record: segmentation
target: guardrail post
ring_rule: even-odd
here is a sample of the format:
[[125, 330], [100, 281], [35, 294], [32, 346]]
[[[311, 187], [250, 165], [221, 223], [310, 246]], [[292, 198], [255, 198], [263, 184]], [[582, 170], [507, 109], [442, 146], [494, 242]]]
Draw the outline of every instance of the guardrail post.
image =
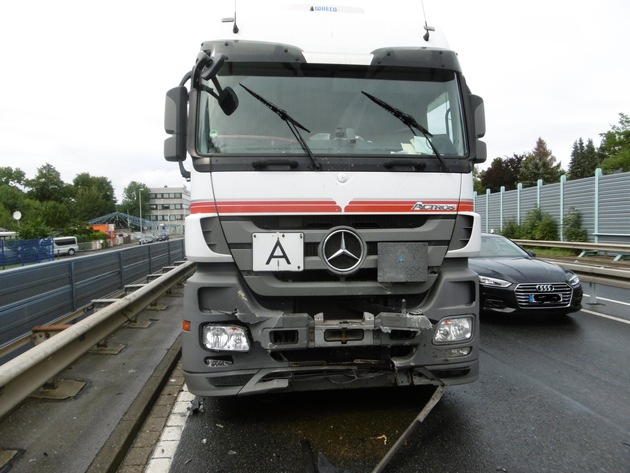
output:
[[600, 168], [595, 169], [594, 184], [594, 230], [593, 234], [595, 243], [599, 243], [599, 187], [600, 179], [602, 175], [602, 169]]
[[[111, 334], [97, 342], [95, 346], [91, 348], [91, 352], [101, 354], [116, 355], [122, 351], [126, 346], [125, 344], [110, 344]], [[96, 299], [92, 301], [93, 312], [95, 313], [107, 307], [113, 303], [118, 301], [119, 299], [112, 298], [110, 299]], [[129, 323], [132, 323], [131, 319]]]
[[[34, 397], [61, 400], [76, 396], [81, 389], [85, 386], [86, 382], [77, 380], [61, 380], [59, 374], [57, 374], [44, 383], [44, 385], [36, 392], [31, 395]], [[34, 345], [39, 345], [53, 336], [66, 329], [71, 327], [71, 325], [50, 325], [48, 326], [41, 326], [33, 327], [31, 336], [31, 340]]]
[[588, 282], [589, 288], [589, 305], [600, 305], [600, 304], [597, 299], [597, 287], [596, 283], [592, 282]]

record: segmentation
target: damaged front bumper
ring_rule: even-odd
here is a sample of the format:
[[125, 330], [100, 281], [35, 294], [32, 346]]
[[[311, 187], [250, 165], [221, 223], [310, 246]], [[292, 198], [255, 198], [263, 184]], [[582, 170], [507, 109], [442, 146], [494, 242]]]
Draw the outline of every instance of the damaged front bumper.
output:
[[[228, 396], [260, 393], [279, 390], [295, 391], [386, 386], [461, 384], [474, 381], [478, 376], [477, 333], [473, 329], [468, 338], [455, 343], [435, 344], [434, 338], [438, 325], [419, 313], [395, 313], [385, 312], [375, 315], [365, 312], [362, 320], [326, 320], [323, 314], [286, 314], [245, 324], [251, 340], [251, 349], [245, 353], [204, 349], [193, 354], [184, 350], [186, 382], [191, 393], [204, 396]], [[184, 346], [203, 345], [203, 341], [184, 341]], [[234, 314], [230, 323], [242, 323], [239, 317]], [[472, 323], [475, 317], [464, 314], [450, 319], [469, 317]], [[212, 321], [199, 326], [200, 331], [204, 325], [225, 323]], [[199, 337], [193, 331], [185, 337]], [[194, 371], [189, 368], [195, 365], [199, 367]]]

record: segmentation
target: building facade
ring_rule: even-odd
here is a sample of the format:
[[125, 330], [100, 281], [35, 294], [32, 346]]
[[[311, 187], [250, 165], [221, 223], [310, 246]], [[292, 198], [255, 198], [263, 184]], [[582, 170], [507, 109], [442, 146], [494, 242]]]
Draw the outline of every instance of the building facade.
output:
[[190, 212], [190, 191], [184, 187], [169, 187], [165, 186], [161, 188], [150, 188], [150, 195], [149, 206], [150, 212], [146, 219], [152, 221], [152, 226], [156, 232], [165, 232], [171, 235], [178, 235], [184, 233], [184, 222], [185, 218]]

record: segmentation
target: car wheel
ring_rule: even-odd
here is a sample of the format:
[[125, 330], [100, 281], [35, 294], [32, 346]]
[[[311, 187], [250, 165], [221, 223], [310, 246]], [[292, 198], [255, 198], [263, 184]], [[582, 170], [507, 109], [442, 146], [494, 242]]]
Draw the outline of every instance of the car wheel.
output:
[[71, 249], [68, 250], [68, 254], [69, 256], [73, 256], [75, 254], [75, 250], [71, 248]]

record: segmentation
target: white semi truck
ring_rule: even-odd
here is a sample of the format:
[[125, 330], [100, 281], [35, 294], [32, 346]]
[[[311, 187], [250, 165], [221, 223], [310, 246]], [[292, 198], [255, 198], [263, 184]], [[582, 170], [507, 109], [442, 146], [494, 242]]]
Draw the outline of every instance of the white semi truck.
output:
[[203, 43], [191, 71], [167, 94], [165, 118], [165, 159], [178, 163], [183, 175], [191, 180], [191, 214], [185, 219], [186, 256], [198, 269], [185, 285], [182, 344], [182, 362], [189, 391], [200, 396], [229, 396], [275, 391], [332, 389], [377, 386], [444, 385], [470, 383], [478, 378], [478, 276], [468, 268], [467, 259], [477, 253], [480, 243], [479, 219], [473, 208], [473, 166], [486, 158], [483, 100], [471, 93], [462, 74], [456, 53], [449, 49], [439, 32], [427, 25], [418, 2], [366, 2], [343, 0], [319, 5], [302, 1], [270, 2], [239, 2], [207, 27], [215, 39]]

